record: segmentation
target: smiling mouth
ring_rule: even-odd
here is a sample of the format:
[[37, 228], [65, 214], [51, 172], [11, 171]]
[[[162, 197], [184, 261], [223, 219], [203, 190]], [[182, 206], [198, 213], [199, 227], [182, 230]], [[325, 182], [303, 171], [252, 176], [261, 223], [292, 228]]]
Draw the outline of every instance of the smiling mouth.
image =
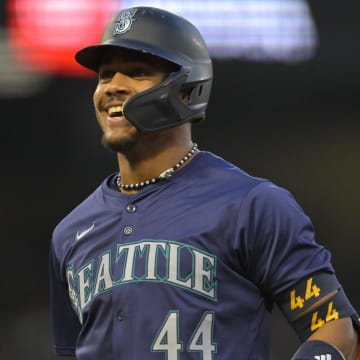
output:
[[118, 117], [123, 116], [123, 107], [121, 106], [113, 106], [108, 109], [108, 113], [110, 117]]

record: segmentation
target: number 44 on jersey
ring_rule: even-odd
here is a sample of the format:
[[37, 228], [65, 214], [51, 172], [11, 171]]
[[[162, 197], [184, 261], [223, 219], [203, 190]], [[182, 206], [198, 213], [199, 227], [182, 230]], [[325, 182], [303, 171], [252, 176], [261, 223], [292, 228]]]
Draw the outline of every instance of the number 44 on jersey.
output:
[[[179, 311], [170, 311], [158, 332], [152, 344], [152, 351], [159, 352], [165, 352], [166, 354], [165, 358], [169, 360], [176, 360], [180, 359], [180, 352], [184, 351], [184, 347], [183, 343], [179, 337]], [[212, 360], [215, 352], [216, 354], [216, 345], [213, 341], [214, 312], [205, 312], [193, 332], [186, 349], [189, 352], [197, 352], [201, 353], [201, 360]]]

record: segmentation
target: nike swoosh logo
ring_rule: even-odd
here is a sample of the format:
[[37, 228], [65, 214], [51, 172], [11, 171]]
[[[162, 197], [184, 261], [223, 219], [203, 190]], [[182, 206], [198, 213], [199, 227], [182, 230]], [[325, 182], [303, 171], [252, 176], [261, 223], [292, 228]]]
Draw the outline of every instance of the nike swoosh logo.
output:
[[79, 233], [78, 231], [76, 234], [76, 239], [77, 241], [84, 237], [86, 235], [94, 229], [95, 225], [96, 224], [92, 224], [90, 227], [83, 231]]

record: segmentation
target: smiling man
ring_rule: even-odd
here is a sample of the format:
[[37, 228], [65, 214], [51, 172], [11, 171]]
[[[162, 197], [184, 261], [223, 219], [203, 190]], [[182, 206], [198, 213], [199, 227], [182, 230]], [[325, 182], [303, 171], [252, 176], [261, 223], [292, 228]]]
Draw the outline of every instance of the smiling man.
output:
[[121, 153], [135, 146], [137, 137], [142, 135], [142, 138], [150, 138], [155, 135], [150, 136], [138, 131], [124, 116], [123, 109], [125, 101], [137, 94], [141, 93], [159, 84], [171, 73], [179, 70], [179, 66], [170, 62], [149, 54], [140, 52], [115, 48], [107, 52], [110, 54], [105, 55], [98, 70], [99, 76], [98, 85], [94, 94], [94, 102], [96, 114], [100, 125], [103, 131], [103, 142], [106, 147], [117, 153]]
[[209, 152], [201, 151], [192, 139], [191, 125], [204, 119], [209, 99], [212, 81], [212, 64], [205, 42], [197, 29], [184, 18], [161, 9], [146, 7], [136, 7], [121, 11], [107, 24], [101, 43], [84, 48], [76, 54], [77, 62], [98, 73], [98, 82], [93, 99], [96, 116], [103, 133], [102, 143], [117, 156], [119, 171], [105, 179], [103, 183], [56, 226], [51, 245], [51, 299], [56, 355], [74, 357], [78, 360], [176, 360], [180, 359], [269, 360], [270, 321], [273, 304], [278, 305], [300, 339], [300, 345], [292, 360], [355, 360], [357, 350], [359, 318], [338, 281], [330, 259], [330, 253], [316, 242], [311, 222], [289, 192], [264, 179], [251, 176], [232, 164]]

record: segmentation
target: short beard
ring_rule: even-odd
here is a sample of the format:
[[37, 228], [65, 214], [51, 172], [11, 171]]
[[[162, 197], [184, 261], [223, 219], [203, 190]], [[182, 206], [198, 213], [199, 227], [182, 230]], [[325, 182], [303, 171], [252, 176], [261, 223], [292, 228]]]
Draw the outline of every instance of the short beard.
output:
[[104, 134], [102, 137], [102, 145], [108, 150], [115, 153], [125, 153], [132, 149], [133, 149], [137, 142], [135, 138], [133, 137], [122, 138], [121, 140], [114, 140], [106, 138]]

